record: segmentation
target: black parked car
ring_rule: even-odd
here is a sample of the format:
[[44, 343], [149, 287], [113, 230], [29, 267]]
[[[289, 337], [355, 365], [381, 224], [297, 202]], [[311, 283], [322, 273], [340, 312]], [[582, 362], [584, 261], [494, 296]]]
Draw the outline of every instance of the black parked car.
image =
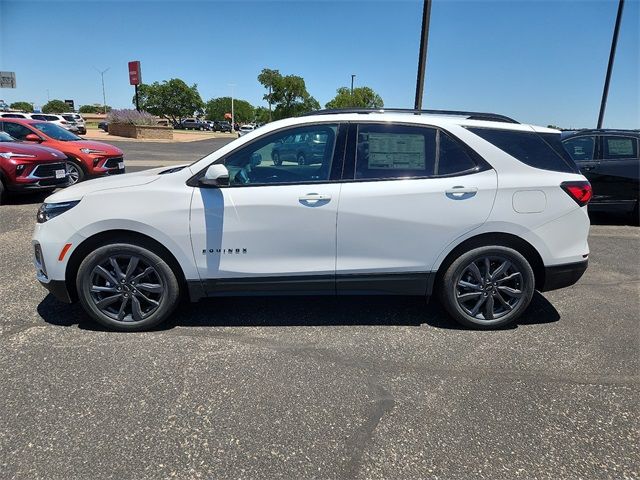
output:
[[226, 132], [231, 133], [232, 131], [232, 127], [230, 123], [226, 121], [214, 121], [214, 131]]
[[563, 132], [562, 141], [565, 148], [592, 185], [594, 196], [589, 205], [590, 211], [601, 211], [633, 213], [638, 221], [640, 199], [639, 192], [640, 161], [639, 156], [640, 131], [600, 129], [601, 130], [583, 130], [572, 132]]
[[108, 132], [108, 122], [106, 121], [101, 121], [103, 122], [99, 122], [98, 127], [100, 129], [104, 131], [104, 132]]
[[274, 146], [271, 154], [274, 165], [281, 165], [283, 161], [295, 162], [299, 165], [303, 165], [318, 164], [323, 162], [327, 138], [327, 134], [317, 133], [300, 133], [302, 134], [292, 135], [285, 138], [281, 142]]

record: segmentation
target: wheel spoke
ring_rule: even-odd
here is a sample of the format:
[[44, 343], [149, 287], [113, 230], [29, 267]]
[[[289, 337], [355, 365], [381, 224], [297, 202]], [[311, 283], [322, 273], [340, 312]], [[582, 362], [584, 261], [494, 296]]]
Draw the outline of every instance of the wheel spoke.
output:
[[469, 266], [468, 268], [471, 272], [476, 278], [476, 279], [482, 283], [484, 279], [478, 267], [475, 263], [476, 262], [472, 262]]
[[490, 259], [487, 257], [485, 257], [484, 260], [485, 273], [485, 277], [483, 277], [487, 279], [491, 279], [490, 264]]
[[520, 298], [522, 295], [522, 291], [520, 290], [505, 286], [499, 286], [497, 287], [500, 292], [503, 292], [512, 297], [516, 298]]
[[145, 283], [141, 283], [137, 285], [136, 286], [138, 290], [143, 290], [147, 292], [159, 294], [160, 293], [162, 293], [163, 289], [162, 285], [158, 284]]
[[121, 298], [122, 298], [121, 294], [117, 294], [112, 296], [103, 299], [97, 302], [96, 305], [99, 309], [103, 309], [119, 300]]
[[474, 299], [483, 294], [481, 293], [483, 292], [471, 292], [463, 294], [457, 295], [458, 300], [464, 302], [468, 301], [469, 300]]
[[487, 297], [483, 296], [482, 296], [475, 305], [473, 309], [471, 310], [470, 315], [472, 316], [476, 316], [478, 313], [482, 305], [487, 299]]
[[109, 257], [109, 261], [115, 272], [118, 278], [119, 279], [120, 279], [124, 278], [124, 274], [121, 269], [117, 261], [114, 257]]
[[151, 304], [155, 307], [159, 306], [159, 302], [155, 300], [151, 299], [138, 290], [134, 295], [140, 298]]
[[499, 292], [496, 292], [495, 296], [502, 305], [506, 308], [510, 310], [514, 309], [512, 308], [514, 307], [507, 302], [506, 302], [502, 296]]
[[508, 270], [511, 266], [511, 262], [507, 260], [505, 260], [493, 273], [491, 279], [495, 279], [500, 276], [504, 276]]
[[493, 295], [492, 297], [491, 295], [487, 297], [487, 300], [485, 304], [484, 315], [485, 319], [490, 320], [494, 318], [494, 302]]
[[147, 267], [144, 271], [132, 278], [131, 281], [137, 281], [141, 278], [143, 278], [147, 275], [154, 272], [155, 270], [151, 267]]
[[113, 293], [117, 292], [117, 290], [115, 286], [102, 286], [92, 285], [90, 289], [92, 293], [102, 293], [106, 292], [109, 293]]
[[129, 298], [127, 297], [123, 297], [117, 317], [118, 320], [121, 321], [124, 319], [126, 306], [129, 300]]
[[101, 266], [97, 266], [95, 270], [95, 273], [99, 275], [112, 284], [115, 285], [119, 283], [117, 279], [107, 270], [103, 267]]
[[497, 280], [495, 282], [500, 284], [507, 281], [513, 280], [518, 277], [520, 276], [521, 278], [521, 274], [520, 272], [516, 272]]
[[475, 284], [462, 280], [461, 279], [458, 283], [458, 286], [474, 290], [481, 290], [483, 286]]
[[130, 259], [125, 275], [125, 280], [128, 281], [131, 279], [131, 276], [137, 267], [137, 266], [139, 262], [139, 258], [136, 256], [132, 256]]
[[131, 298], [133, 320], [138, 321], [142, 320], [144, 316], [142, 312], [140, 302], [135, 296]]

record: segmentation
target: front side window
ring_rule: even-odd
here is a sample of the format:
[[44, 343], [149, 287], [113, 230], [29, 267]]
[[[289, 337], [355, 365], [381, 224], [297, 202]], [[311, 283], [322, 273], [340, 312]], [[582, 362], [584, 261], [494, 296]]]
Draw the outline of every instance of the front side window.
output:
[[594, 160], [595, 140], [595, 136], [584, 136], [580, 137], [575, 137], [563, 141], [563, 146], [570, 156], [575, 161], [589, 161]]
[[47, 120], [47, 116], [45, 115], [36, 114], [32, 114], [31, 117], [32, 119], [37, 120], [41, 120], [45, 121]]
[[380, 124], [371, 124], [358, 126], [356, 154], [356, 179], [379, 179], [429, 177], [434, 174], [436, 151], [436, 130], [432, 128], [400, 125]]
[[[325, 182], [329, 180], [332, 162], [338, 131], [338, 124], [324, 124], [312, 126], [305, 126], [274, 133], [257, 140], [235, 152], [231, 153], [223, 162], [229, 171], [230, 185], [234, 186], [249, 185], [261, 185], [291, 183]], [[316, 135], [326, 140], [308, 144], [297, 145], [291, 141], [297, 135]]]
[[12, 137], [16, 139], [21, 141], [25, 140], [26, 136], [33, 133], [31, 130], [24, 126], [17, 123], [7, 122], [3, 122], [4, 128], [2, 129]]
[[634, 137], [611, 136], [603, 136], [603, 159], [613, 160], [617, 159], [638, 158], [637, 141]]
[[31, 125], [38, 130], [42, 132], [48, 136], [56, 140], [65, 141], [70, 141], [81, 140], [83, 139], [73, 134], [67, 130], [55, 124], [51, 123], [35, 123]]

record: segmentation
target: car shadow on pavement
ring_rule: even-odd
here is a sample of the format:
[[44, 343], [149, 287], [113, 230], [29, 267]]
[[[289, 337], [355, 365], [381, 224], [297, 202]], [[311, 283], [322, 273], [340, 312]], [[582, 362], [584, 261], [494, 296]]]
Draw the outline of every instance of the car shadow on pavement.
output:
[[9, 195], [7, 198], [3, 199], [3, 205], [27, 205], [31, 204], [36, 205], [43, 203], [46, 197], [52, 194], [52, 192], [41, 192], [37, 193], [27, 194], [13, 195]]
[[[454, 323], [435, 299], [429, 302], [420, 297], [361, 296], [327, 297], [284, 296], [280, 297], [237, 297], [206, 299], [194, 304], [183, 302], [172, 315], [169, 321], [154, 330], [164, 330], [178, 327], [263, 327], [324, 326], [419, 326], [424, 323], [435, 328], [463, 330], [467, 328]], [[77, 326], [82, 329], [101, 331], [105, 330], [86, 315], [78, 303], [70, 305], [59, 302], [50, 294], [37, 306], [38, 313], [48, 323], [59, 326]], [[520, 325], [541, 324], [555, 322], [560, 319], [559, 313], [544, 296], [536, 292], [528, 309], [517, 322], [504, 328], [513, 329]]]
[[638, 226], [640, 223], [640, 218], [636, 218], [633, 214], [624, 213], [602, 212], [589, 212], [590, 221], [592, 225], [600, 225], [623, 226]]

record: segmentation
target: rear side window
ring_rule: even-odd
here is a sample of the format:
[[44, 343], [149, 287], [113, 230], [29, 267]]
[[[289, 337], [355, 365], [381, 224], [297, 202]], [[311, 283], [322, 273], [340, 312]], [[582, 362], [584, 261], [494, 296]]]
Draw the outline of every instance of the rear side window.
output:
[[469, 131], [474, 133], [523, 163], [536, 168], [553, 171], [569, 173], [577, 173], [578, 169], [575, 164], [563, 149], [560, 140], [560, 134], [540, 134], [532, 132], [498, 129], [467, 127]]
[[637, 158], [638, 156], [637, 141], [634, 137], [609, 136], [603, 136], [603, 159], [618, 159]]
[[430, 128], [384, 124], [367, 124], [358, 126], [356, 154], [356, 179], [377, 179], [419, 177], [429, 177], [434, 175], [436, 152], [436, 129]]
[[441, 131], [438, 131], [439, 139], [439, 152], [435, 174], [438, 175], [447, 175], [458, 174], [476, 168], [476, 164], [462, 146], [448, 135]]
[[595, 136], [584, 136], [580, 137], [576, 137], [570, 138], [562, 142], [565, 149], [574, 161], [589, 161], [594, 160], [595, 140]]
[[31, 118], [37, 120], [47, 120], [46, 116], [44, 115], [34, 114], [36, 115], [31, 115]]

